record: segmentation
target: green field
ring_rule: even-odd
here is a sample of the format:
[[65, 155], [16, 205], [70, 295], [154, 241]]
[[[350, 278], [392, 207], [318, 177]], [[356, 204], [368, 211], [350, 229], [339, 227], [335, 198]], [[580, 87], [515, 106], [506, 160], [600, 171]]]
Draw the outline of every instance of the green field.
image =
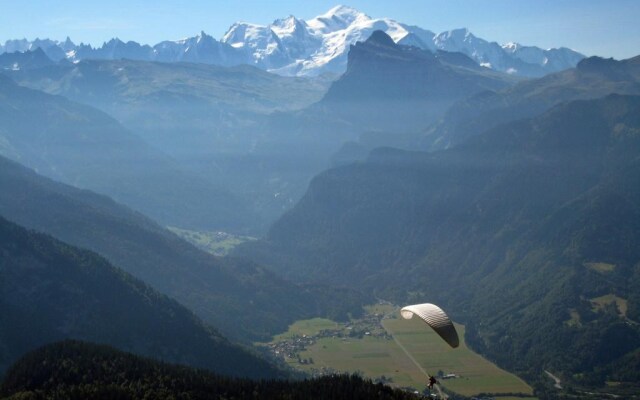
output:
[[458, 349], [451, 349], [434, 331], [427, 329], [423, 322], [415, 318], [411, 320], [393, 319], [383, 321], [385, 328], [392, 334], [394, 338], [421, 367], [426, 373], [435, 374], [440, 370], [446, 373], [454, 373], [460, 377], [441, 381], [441, 385], [450, 390], [467, 396], [482, 393], [519, 393], [532, 394], [532, 388], [519, 378], [503, 370], [466, 347], [463, 339], [464, 335], [464, 325], [455, 325], [462, 340]]
[[273, 339], [274, 342], [297, 336], [310, 335], [316, 334], [322, 330], [327, 329], [335, 329], [340, 326], [338, 323], [324, 318], [316, 318], [312, 319], [298, 321], [290, 326], [287, 332], [276, 336]]
[[616, 266], [613, 264], [598, 262], [592, 262], [588, 263], [584, 263], [585, 267], [586, 267], [594, 271], [599, 272], [604, 274], [612, 272], [615, 270]]
[[[299, 359], [313, 359], [313, 364], [300, 364], [297, 359], [292, 358], [285, 360], [293, 367], [309, 371], [317, 371], [325, 368], [342, 372], [357, 372], [374, 379], [384, 376], [389, 384], [400, 387], [411, 387], [421, 391], [425, 388], [428, 374], [436, 375], [439, 371], [457, 374], [459, 378], [439, 381], [446, 389], [468, 396], [480, 393], [517, 393], [532, 394], [532, 388], [517, 377], [501, 369], [467, 348], [463, 339], [465, 326], [455, 325], [462, 340], [459, 348], [451, 349], [438, 335], [417, 319], [407, 320], [396, 318], [386, 318], [381, 321], [385, 331], [393, 337], [385, 336], [383, 329], [371, 327], [371, 335], [366, 335], [361, 338], [353, 337], [327, 337], [317, 338], [314, 343], [299, 353]], [[291, 326], [288, 332], [274, 338], [274, 342], [301, 335], [312, 336], [323, 329], [345, 329], [343, 325], [324, 319], [315, 319], [304, 321], [299, 321]], [[369, 312], [377, 312], [379, 309], [370, 309]]]
[[169, 230], [183, 239], [204, 250], [212, 254], [219, 256], [226, 256], [235, 247], [244, 242], [254, 240], [255, 238], [244, 236], [235, 235], [223, 232], [218, 232], [198, 231], [182, 229], [175, 227], [168, 227]]
[[627, 300], [614, 295], [613, 293], [606, 295], [591, 299], [592, 305], [594, 311], [599, 311], [603, 309], [608, 305], [612, 304], [616, 304], [620, 315], [626, 318], [627, 314], [628, 304]]

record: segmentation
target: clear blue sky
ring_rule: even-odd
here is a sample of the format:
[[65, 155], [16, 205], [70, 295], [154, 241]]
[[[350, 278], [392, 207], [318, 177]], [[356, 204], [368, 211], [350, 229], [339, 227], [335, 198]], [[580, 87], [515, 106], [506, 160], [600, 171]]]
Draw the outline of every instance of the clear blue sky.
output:
[[269, 1], [247, 0], [195, 0], [191, 1], [135, 0], [84, 1], [72, 0], [0, 0], [0, 42], [15, 38], [48, 38], [62, 40], [69, 35], [74, 41], [98, 45], [112, 37], [152, 44], [168, 39], [172, 40], [194, 35], [203, 30], [219, 39], [232, 23], [239, 20], [263, 24], [292, 14], [300, 18], [307, 19], [323, 13], [337, 4], [346, 4], [358, 9], [373, 17], [388, 17], [437, 32], [463, 27], [469, 28], [476, 36], [501, 43], [512, 41], [544, 48], [566, 46], [587, 54], [619, 58], [626, 58], [640, 54], [640, 0], [376, 0], [327, 1], [323, 0], [275, 0]]

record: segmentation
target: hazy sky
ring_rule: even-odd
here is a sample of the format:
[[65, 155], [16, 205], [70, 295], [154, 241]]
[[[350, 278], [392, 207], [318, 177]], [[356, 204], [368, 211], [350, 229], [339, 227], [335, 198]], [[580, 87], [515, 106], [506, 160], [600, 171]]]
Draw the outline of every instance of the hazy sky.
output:
[[74, 41], [99, 45], [113, 37], [149, 44], [154, 44], [162, 40], [173, 40], [197, 34], [202, 30], [219, 39], [232, 23], [239, 20], [263, 24], [292, 14], [300, 18], [307, 19], [323, 13], [337, 4], [346, 4], [358, 9], [373, 17], [387, 17], [437, 32], [464, 27], [481, 38], [502, 43], [510, 41], [547, 48], [565, 46], [589, 55], [626, 58], [640, 54], [640, 0], [393, 0], [352, 0], [344, 3], [321, 0], [273, 0], [269, 1], [247, 0], [197, 0], [193, 1], [133, 0], [86, 1], [70, 0], [0, 0], [0, 42], [16, 38], [48, 38], [62, 40], [69, 35]]

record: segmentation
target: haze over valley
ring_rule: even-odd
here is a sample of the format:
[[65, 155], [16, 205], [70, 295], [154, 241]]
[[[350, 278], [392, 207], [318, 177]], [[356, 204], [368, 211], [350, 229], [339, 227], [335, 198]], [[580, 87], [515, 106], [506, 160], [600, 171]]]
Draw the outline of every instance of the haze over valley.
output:
[[[219, 40], [207, 34], [147, 44], [121, 37], [95, 46], [56, 38], [23, 39], [27, 27], [0, 41], [0, 398], [381, 398], [513, 398], [564, 399], [637, 398], [640, 391], [640, 55], [618, 60], [574, 51], [559, 36], [554, 48], [484, 39], [463, 27], [440, 32], [391, 18], [371, 16], [352, 6], [335, 6], [311, 19], [290, 16], [267, 23], [233, 22]], [[425, 313], [408, 322], [403, 305], [434, 303], [458, 341], [439, 331]], [[611, 6], [611, 12], [638, 12], [624, 2]], [[478, 21], [492, 18], [478, 10]]]

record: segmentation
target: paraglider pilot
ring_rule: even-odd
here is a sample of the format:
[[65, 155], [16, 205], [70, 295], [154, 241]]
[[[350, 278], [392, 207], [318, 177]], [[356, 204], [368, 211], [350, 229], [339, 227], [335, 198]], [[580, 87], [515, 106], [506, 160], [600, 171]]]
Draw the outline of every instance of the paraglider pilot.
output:
[[430, 376], [429, 379], [429, 384], [428, 386], [430, 390], [434, 388], [433, 387], [437, 382], [437, 381], [434, 376]]

